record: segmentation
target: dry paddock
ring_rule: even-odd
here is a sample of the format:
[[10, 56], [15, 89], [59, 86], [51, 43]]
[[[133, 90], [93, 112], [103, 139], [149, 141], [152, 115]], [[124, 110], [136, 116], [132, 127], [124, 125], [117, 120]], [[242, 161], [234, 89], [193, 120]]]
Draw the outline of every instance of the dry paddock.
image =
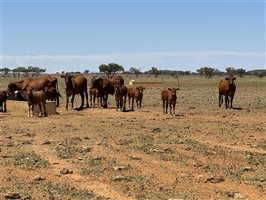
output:
[[[265, 127], [266, 96], [265, 85], [252, 84], [246, 85], [244, 80], [239, 80], [234, 104], [236, 109], [228, 110], [223, 107], [218, 108], [217, 79], [210, 84], [203, 79], [198, 80], [198, 84], [192, 80], [181, 82], [182, 88], [177, 92], [178, 98], [176, 116], [162, 114], [162, 104], [160, 98], [160, 91], [169, 85], [146, 85], [144, 96], [142, 112], [116, 112], [113, 96], [109, 98], [109, 109], [95, 108], [90, 108], [79, 111], [73, 110], [66, 111], [64, 107], [65, 99], [63, 98], [57, 114], [46, 117], [27, 117], [27, 106], [25, 101], [15, 108], [11, 101], [7, 102], [8, 113], [0, 113], [0, 199], [15, 197], [23, 199], [148, 199], [242, 199], [261, 200], [265, 199], [266, 173], [266, 150]], [[80, 100], [77, 96], [74, 106], [79, 107]]]

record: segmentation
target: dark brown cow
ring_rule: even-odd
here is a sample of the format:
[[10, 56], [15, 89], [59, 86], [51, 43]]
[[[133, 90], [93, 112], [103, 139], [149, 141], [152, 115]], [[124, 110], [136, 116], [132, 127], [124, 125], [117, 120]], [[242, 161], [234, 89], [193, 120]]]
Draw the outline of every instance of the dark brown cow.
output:
[[28, 116], [31, 117], [32, 117], [35, 104], [36, 105], [38, 105], [40, 110], [40, 112], [39, 116], [42, 116], [42, 106], [44, 110], [44, 115], [47, 116], [46, 107], [46, 93], [43, 91], [32, 91], [34, 90], [29, 88], [28, 95], [28, 106], [29, 112]]
[[[169, 88], [161, 91], [161, 96], [163, 103], [163, 113], [168, 113], [168, 105], [170, 108], [170, 114], [171, 114], [175, 115], [176, 99], [177, 99], [176, 94], [176, 90], [178, 89], [174, 88]], [[173, 113], [172, 111], [173, 109]]]
[[[58, 103], [59, 103], [59, 97], [62, 98], [61, 94], [57, 91], [55, 87], [45, 87], [44, 90], [46, 93], [46, 100], [50, 100], [55, 101]], [[58, 104], [57, 106], [59, 106]]]
[[[9, 83], [7, 89], [8, 93], [12, 93], [16, 91], [20, 92], [18, 93], [23, 93], [23, 91], [28, 91], [26, 90], [32, 89], [35, 91], [45, 90], [43, 89], [46, 87], [55, 87], [58, 93], [58, 82], [56, 77], [48, 76], [42, 76], [44, 77], [28, 78], [20, 81]], [[57, 105], [58, 107], [59, 105], [59, 99], [58, 97]]]
[[93, 77], [91, 81], [91, 88], [96, 88], [100, 94], [101, 96], [101, 105], [104, 107], [102, 108], [107, 108], [108, 97], [108, 93], [109, 94], [113, 95], [115, 92], [114, 86], [116, 85], [120, 86], [124, 84], [124, 80], [121, 75], [117, 75], [111, 78], [108, 78], [103, 76], [99, 77]]
[[115, 97], [117, 109], [117, 111], [125, 111], [126, 109], [126, 105], [127, 91], [127, 87], [124, 85], [121, 86], [115, 85]]
[[136, 102], [138, 111], [141, 111], [143, 95], [143, 90], [146, 88], [142, 86], [137, 86], [139, 87], [128, 88], [128, 97], [129, 109], [130, 107], [130, 100], [131, 102], [131, 111], [134, 111], [134, 101], [136, 98]]
[[[234, 77], [226, 77], [226, 78], [221, 80], [219, 84], [218, 91], [219, 89], [219, 106], [220, 108], [223, 102], [223, 96], [225, 96], [225, 106], [227, 110], [228, 106], [230, 109], [233, 108], [233, 100], [236, 89], [236, 84], [235, 86], [234, 80], [236, 80], [236, 78]], [[230, 97], [230, 102], [229, 100]]]
[[81, 104], [79, 108], [77, 109], [82, 109], [84, 105], [84, 94], [85, 92], [86, 101], [86, 105], [87, 109], [89, 107], [88, 100], [87, 82], [87, 78], [85, 77], [81, 74], [73, 75], [67, 73], [63, 75], [60, 77], [65, 78], [66, 90], [66, 110], [68, 110], [68, 107], [69, 97], [72, 96], [71, 101], [71, 107], [73, 110], [73, 105], [74, 99], [76, 94], [80, 94], [81, 98]]
[[5, 91], [0, 91], [0, 109], [1, 107], [0, 111], [5, 112], [7, 112], [6, 103], [7, 96], [7, 92]]
[[95, 102], [97, 98], [97, 105], [99, 108], [101, 97], [101, 96], [99, 92], [96, 88], [91, 88], [89, 89], [90, 99], [90, 103], [91, 107], [95, 106]]

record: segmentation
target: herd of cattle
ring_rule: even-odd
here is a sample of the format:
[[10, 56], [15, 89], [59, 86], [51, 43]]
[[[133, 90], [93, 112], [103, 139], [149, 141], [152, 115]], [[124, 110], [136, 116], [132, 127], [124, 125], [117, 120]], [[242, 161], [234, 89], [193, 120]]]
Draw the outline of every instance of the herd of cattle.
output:
[[[126, 100], [128, 97], [129, 110], [134, 111], [134, 102], [136, 102], [138, 111], [141, 111], [144, 87], [142, 86], [133, 87], [129, 88], [125, 86], [123, 77], [119, 75], [113, 76], [111, 79], [103, 76], [98, 77], [96, 76], [92, 78], [89, 91], [87, 87], [87, 78], [81, 74], [75, 74], [75, 75], [66, 73], [60, 76], [65, 79], [66, 105], [66, 110], [68, 110], [69, 97], [71, 97], [71, 109], [75, 109], [73, 106], [75, 95], [79, 94], [81, 97], [81, 104], [78, 110], [84, 109], [84, 98], [86, 98], [86, 107], [89, 108], [88, 93], [90, 94], [90, 106], [95, 106], [95, 102], [97, 98], [97, 105], [107, 109], [108, 95], [110, 94], [115, 96], [117, 110], [124, 111], [126, 110]], [[52, 100], [56, 101], [56, 106], [59, 106], [59, 100], [61, 96], [58, 89], [58, 81], [56, 77], [48, 76], [43, 76], [45, 77], [30, 78], [15, 82], [9, 83], [6, 90], [0, 91], [0, 106], [3, 112], [7, 112], [6, 103], [7, 96], [13, 94], [17, 97], [28, 101], [29, 115], [31, 117], [35, 105], [38, 105], [40, 109], [40, 115], [44, 114], [47, 117], [46, 106], [46, 100]], [[235, 77], [228, 77], [221, 80], [219, 84], [219, 108], [223, 102], [223, 95], [225, 98], [225, 108], [233, 108], [233, 102], [234, 94], [236, 90], [236, 86], [234, 82]], [[163, 104], [163, 113], [168, 113], [168, 107], [170, 107], [170, 114], [175, 114], [176, 96], [176, 91], [180, 88], [169, 88], [161, 91], [161, 97]]]

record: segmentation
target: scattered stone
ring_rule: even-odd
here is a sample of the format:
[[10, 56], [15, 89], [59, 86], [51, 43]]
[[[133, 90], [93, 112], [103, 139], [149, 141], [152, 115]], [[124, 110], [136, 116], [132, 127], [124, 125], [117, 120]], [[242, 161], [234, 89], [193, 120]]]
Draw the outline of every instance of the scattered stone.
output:
[[51, 141], [47, 140], [48, 141], [44, 141], [41, 145], [47, 145], [51, 144]]
[[115, 166], [114, 169], [115, 171], [122, 170], [126, 169], [126, 167], [124, 166]]
[[154, 133], [157, 132], [161, 132], [161, 129], [159, 128], [154, 128], [150, 131]]
[[34, 177], [34, 180], [37, 181], [45, 180], [46, 179], [42, 176], [37, 175], [37, 176]]
[[226, 180], [222, 177], [209, 177], [211, 178], [207, 178], [205, 182], [205, 183], [209, 182], [214, 183], [219, 183], [224, 181]]
[[158, 153], [164, 153], [165, 151], [166, 150], [158, 149], [150, 149], [151, 152]]
[[141, 158], [134, 155], [129, 157], [132, 159], [135, 160], [141, 160]]
[[246, 197], [240, 193], [236, 192], [227, 192], [226, 195], [231, 198], [240, 199], [242, 199]]
[[15, 192], [9, 192], [4, 195], [5, 199], [20, 199], [21, 197], [21, 195], [19, 193]]
[[93, 149], [91, 147], [82, 147], [82, 152], [89, 152]]
[[127, 180], [127, 177], [126, 177], [122, 175], [117, 175], [119, 176], [115, 176], [113, 179], [114, 181], [118, 181]]
[[60, 172], [60, 174], [73, 174], [73, 171], [67, 168], [63, 168]]
[[241, 168], [242, 173], [244, 171], [254, 171], [254, 169], [250, 167], [245, 167]]

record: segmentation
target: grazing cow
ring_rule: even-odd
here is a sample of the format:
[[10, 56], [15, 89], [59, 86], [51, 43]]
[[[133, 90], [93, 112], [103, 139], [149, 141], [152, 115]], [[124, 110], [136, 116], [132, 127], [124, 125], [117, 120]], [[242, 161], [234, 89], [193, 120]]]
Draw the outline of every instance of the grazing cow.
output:
[[5, 112], [7, 112], [6, 103], [7, 96], [7, 92], [5, 91], [0, 91], [0, 109], [1, 107], [0, 111]]
[[[176, 99], [176, 90], [178, 89], [174, 88], [169, 88], [161, 91], [161, 96], [163, 103], [163, 113], [168, 113], [168, 105], [170, 108], [170, 113], [171, 115], [175, 115], [175, 111], [176, 101], [177, 97]], [[172, 111], [173, 109], [173, 113]]]
[[87, 82], [87, 78], [81, 74], [73, 75], [67, 73], [61, 76], [61, 77], [65, 79], [66, 89], [66, 110], [68, 110], [68, 107], [69, 97], [72, 96], [71, 101], [71, 109], [73, 109], [73, 105], [75, 96], [76, 94], [80, 94], [81, 98], [81, 104], [79, 108], [77, 109], [83, 109], [84, 103], [84, 94], [85, 92], [86, 101], [86, 105], [87, 109], [89, 107], [88, 100]]
[[113, 95], [115, 92], [115, 90], [114, 86], [117, 85], [119, 86], [124, 85], [124, 80], [121, 75], [116, 75], [111, 78], [103, 77], [104, 76], [98, 77], [93, 77], [91, 81], [91, 88], [96, 88], [101, 95], [101, 106], [102, 104], [103, 108], [107, 108], [108, 97], [108, 93], [109, 94]]
[[129, 109], [130, 107], [130, 100], [131, 102], [131, 111], [134, 111], [134, 101], [136, 98], [136, 102], [138, 111], [142, 111], [141, 110], [143, 95], [143, 90], [146, 88], [142, 86], [138, 86], [138, 87], [129, 88], [128, 91], [128, 97]]
[[28, 92], [28, 106], [29, 112], [28, 116], [31, 117], [32, 117], [35, 104], [36, 105], [38, 105], [40, 110], [40, 112], [39, 116], [42, 116], [42, 106], [44, 110], [44, 115], [47, 116], [46, 107], [46, 95], [45, 91], [33, 91], [33, 89], [29, 89]]
[[90, 103], [91, 107], [94, 106], [95, 106], [95, 101], [97, 98], [97, 106], [99, 107], [100, 102], [101, 98], [101, 96], [99, 92], [96, 88], [91, 88], [89, 89], [90, 99]]
[[127, 89], [128, 88], [124, 85], [120, 86], [116, 85], [115, 88], [115, 97], [117, 109], [118, 112], [118, 110], [123, 111], [127, 110], [126, 109], [125, 107], [126, 107]]
[[56, 101], [57, 105], [55, 106], [59, 106], [59, 97], [62, 98], [61, 93], [60, 95], [59, 91], [57, 91], [55, 87], [45, 87], [44, 90], [46, 93], [46, 100], [49, 100]]
[[[225, 96], [225, 106], [227, 110], [228, 106], [230, 109], [233, 108], [233, 102], [234, 94], [236, 90], [236, 86], [234, 82], [236, 79], [235, 77], [226, 77], [226, 78], [221, 80], [219, 84], [218, 91], [219, 89], [219, 106], [220, 108], [223, 102], [223, 96]], [[230, 97], [230, 102], [229, 100]]]

